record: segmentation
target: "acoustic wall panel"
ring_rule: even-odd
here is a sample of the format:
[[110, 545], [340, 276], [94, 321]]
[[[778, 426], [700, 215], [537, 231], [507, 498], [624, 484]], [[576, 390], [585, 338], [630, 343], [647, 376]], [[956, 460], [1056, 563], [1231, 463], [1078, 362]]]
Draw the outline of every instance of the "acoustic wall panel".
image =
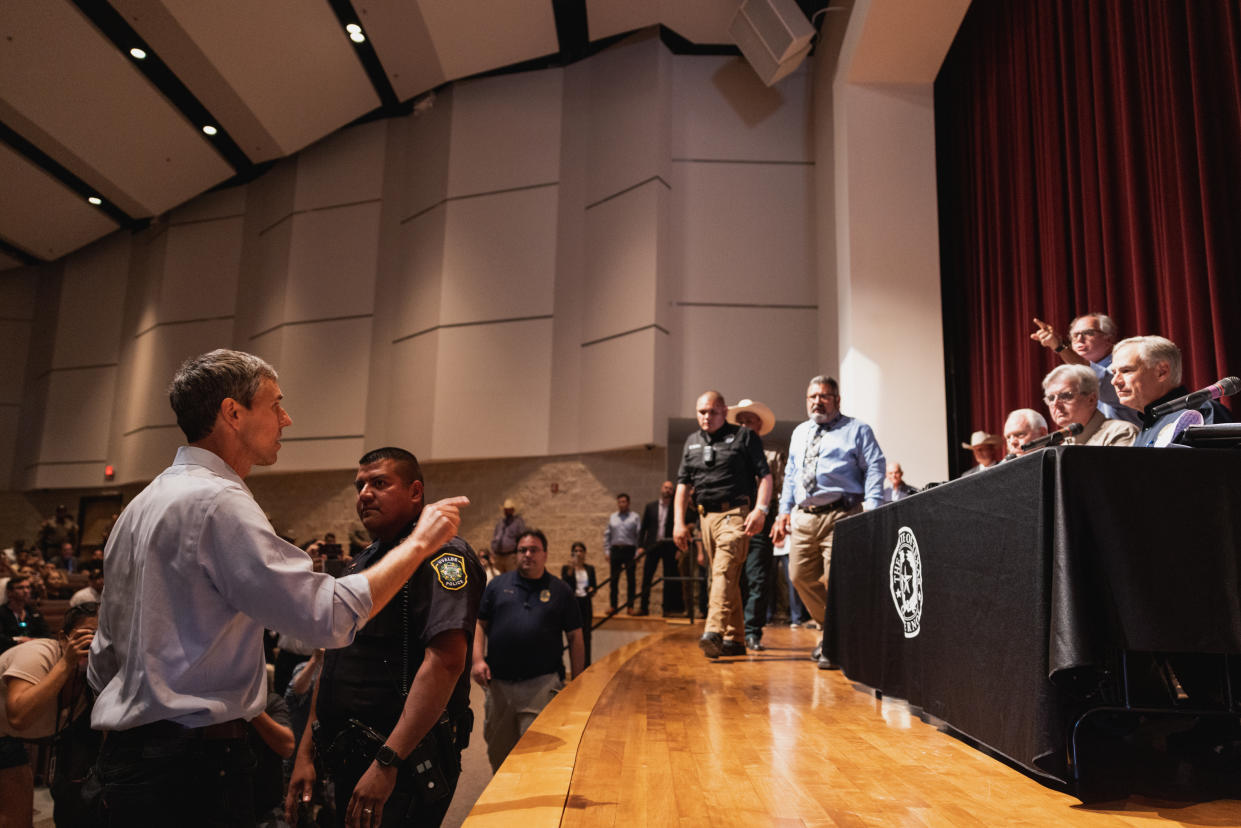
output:
[[532, 456], [547, 454], [548, 439], [546, 429], [549, 413], [552, 321], [540, 319], [502, 324], [469, 326], [440, 330], [434, 398], [426, 401], [434, 405], [435, 417], [431, 455], [437, 459]]
[[554, 183], [559, 179], [563, 69], [550, 69], [534, 72], [517, 73], [462, 83], [454, 88], [452, 103], [452, 129], [448, 192], [450, 198]]
[[451, 201], [447, 206], [443, 268], [443, 283], [440, 310], [442, 324], [449, 324], [518, 318], [551, 314], [556, 247], [557, 187], [548, 186]]

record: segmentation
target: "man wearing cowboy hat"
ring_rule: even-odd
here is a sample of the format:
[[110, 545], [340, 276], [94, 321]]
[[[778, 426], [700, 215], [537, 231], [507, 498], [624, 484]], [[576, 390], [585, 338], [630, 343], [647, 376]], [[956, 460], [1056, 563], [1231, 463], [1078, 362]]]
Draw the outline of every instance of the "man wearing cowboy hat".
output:
[[[770, 532], [775, 519], [775, 512], [769, 512], [762, 530], [751, 539], [742, 575], [742, 590], [744, 597], [745, 639], [747, 648], [758, 651], [765, 649], [761, 642], [763, 630], [767, 617], [771, 583], [772, 557], [773, 552]], [[743, 399], [735, 406], [729, 407], [726, 419], [731, 423], [749, 428], [761, 437], [766, 437], [775, 427], [776, 419], [771, 409], [762, 402]], [[773, 491], [779, 491], [783, 480], [784, 452], [764, 446], [764, 452], [773, 477]]]
[[962, 477], [974, 474], [996, 465], [1001, 458], [1002, 437], [980, 430], [974, 432], [969, 443], [962, 443], [962, 448], [971, 451], [977, 464], [963, 473]]
[[[807, 420], [796, 427], [792, 435], [777, 519], [771, 533], [776, 544], [788, 535], [790, 578], [813, 619], [823, 620], [835, 525], [839, 520], [865, 509], [879, 508], [887, 461], [869, 425], [841, 413], [839, 387], [835, 378], [819, 375], [809, 381], [806, 399]], [[823, 670], [834, 666], [822, 656], [821, 644], [812, 656]]]
[[503, 514], [494, 527], [489, 556], [482, 556], [484, 564], [495, 574], [500, 574], [514, 569], [516, 561], [515, 555], [517, 538], [526, 530], [524, 519], [516, 513], [516, 503], [509, 497], [502, 504]]

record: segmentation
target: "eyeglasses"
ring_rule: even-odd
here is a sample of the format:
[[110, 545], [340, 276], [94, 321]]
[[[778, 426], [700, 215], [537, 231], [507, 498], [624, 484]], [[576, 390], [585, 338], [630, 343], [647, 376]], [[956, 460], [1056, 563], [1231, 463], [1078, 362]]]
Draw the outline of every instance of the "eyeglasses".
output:
[[1069, 402], [1081, 394], [1077, 391], [1065, 391], [1057, 394], [1048, 394], [1043, 397], [1046, 404], [1050, 406], [1057, 402]]
[[515, 551], [519, 554], [525, 553], [536, 554], [542, 551], [541, 547], [527, 546], [522, 547], [518, 547]]
[[839, 395], [834, 393], [819, 393], [815, 394], [811, 394], [807, 395], [807, 401], [837, 399]]
[[1075, 341], [1087, 338], [1092, 338], [1101, 335], [1102, 333], [1099, 329], [1091, 328], [1087, 328], [1085, 329], [1080, 329], [1069, 334], [1070, 340]]

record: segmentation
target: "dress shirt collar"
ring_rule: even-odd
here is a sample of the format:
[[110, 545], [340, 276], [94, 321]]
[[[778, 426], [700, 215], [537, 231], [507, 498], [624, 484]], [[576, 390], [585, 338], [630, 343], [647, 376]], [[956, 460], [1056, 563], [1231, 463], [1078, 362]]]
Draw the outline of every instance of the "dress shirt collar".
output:
[[219, 476], [234, 482], [242, 487], [247, 493], [251, 494], [243, 479], [237, 474], [235, 470], [216, 454], [210, 450], [192, 446], [186, 445], [179, 447], [172, 466], [200, 466]]

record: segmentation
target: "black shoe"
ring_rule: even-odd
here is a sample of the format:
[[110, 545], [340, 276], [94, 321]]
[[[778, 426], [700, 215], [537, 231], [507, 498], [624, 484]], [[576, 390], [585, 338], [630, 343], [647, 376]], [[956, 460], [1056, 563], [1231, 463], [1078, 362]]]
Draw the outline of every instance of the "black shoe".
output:
[[745, 643], [749, 650], [760, 651], [765, 650], [759, 637], [755, 635], [747, 635]]
[[820, 642], [813, 650], [810, 656], [810, 660], [818, 662], [822, 657], [822, 643]]
[[722, 637], [719, 633], [711, 632], [706, 632], [700, 638], [699, 645], [705, 655], [709, 658], [717, 658], [722, 654], [723, 648], [723, 641]]
[[818, 669], [823, 670], [838, 670], [841, 668], [829, 659], [821, 655], [817, 662]]
[[741, 656], [747, 654], [747, 648], [743, 643], [733, 640], [725, 640], [722, 642], [721, 655], [726, 656]]

